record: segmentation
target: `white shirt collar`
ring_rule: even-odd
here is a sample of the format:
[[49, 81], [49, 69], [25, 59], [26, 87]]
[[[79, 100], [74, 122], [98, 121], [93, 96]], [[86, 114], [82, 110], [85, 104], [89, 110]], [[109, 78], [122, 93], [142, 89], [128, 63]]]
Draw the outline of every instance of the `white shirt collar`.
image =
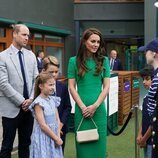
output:
[[39, 57], [36, 58], [40, 61], [43, 60]]
[[[19, 49], [18, 49], [12, 44], [11, 43], [11, 47], [14, 53], [17, 54], [19, 51]], [[23, 49], [20, 50], [23, 52]]]

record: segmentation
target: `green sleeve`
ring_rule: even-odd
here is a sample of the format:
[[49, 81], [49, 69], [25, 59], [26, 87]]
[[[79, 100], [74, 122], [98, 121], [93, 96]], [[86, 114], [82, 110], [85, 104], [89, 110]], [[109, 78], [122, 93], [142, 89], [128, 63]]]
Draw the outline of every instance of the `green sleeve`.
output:
[[76, 66], [76, 57], [71, 57], [69, 60], [68, 67], [68, 71], [67, 75], [68, 79], [72, 78], [76, 78], [76, 69], [77, 71]]
[[110, 78], [110, 70], [109, 59], [106, 57], [105, 57], [103, 65], [103, 78]]

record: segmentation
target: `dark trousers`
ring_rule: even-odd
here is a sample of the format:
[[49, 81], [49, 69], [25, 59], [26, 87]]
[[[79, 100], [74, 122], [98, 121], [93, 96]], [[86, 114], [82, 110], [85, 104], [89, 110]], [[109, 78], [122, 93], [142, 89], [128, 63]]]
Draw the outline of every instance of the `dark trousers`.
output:
[[3, 136], [3, 138], [2, 145], [0, 153], [0, 158], [11, 158], [11, 153], [13, 146], [14, 141], [16, 134], [16, 129], [18, 129], [18, 139], [19, 143], [18, 146], [18, 150], [19, 158], [29, 158], [29, 146], [31, 143], [31, 138], [30, 138], [32, 133], [33, 125], [33, 119], [32, 115], [30, 111], [26, 112], [25, 112], [21, 109], [18, 115], [14, 118], [10, 118], [2, 117]]

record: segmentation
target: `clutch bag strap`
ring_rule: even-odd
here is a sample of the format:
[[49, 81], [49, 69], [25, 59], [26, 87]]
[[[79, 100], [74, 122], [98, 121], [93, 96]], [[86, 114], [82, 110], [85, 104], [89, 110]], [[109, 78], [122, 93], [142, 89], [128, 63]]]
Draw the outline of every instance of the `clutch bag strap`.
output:
[[[83, 122], [84, 118], [83, 116], [82, 118], [77, 129], [78, 132]], [[92, 119], [94, 118], [90, 118], [94, 125], [97, 130], [98, 128], [94, 120]]]

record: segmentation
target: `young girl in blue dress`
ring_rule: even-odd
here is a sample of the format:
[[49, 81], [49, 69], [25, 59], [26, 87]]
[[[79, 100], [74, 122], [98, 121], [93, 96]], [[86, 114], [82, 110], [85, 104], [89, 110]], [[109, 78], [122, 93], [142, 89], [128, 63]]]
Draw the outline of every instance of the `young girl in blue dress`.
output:
[[51, 74], [49, 73], [43, 73], [39, 74], [36, 80], [35, 87], [35, 99], [29, 108], [32, 112], [36, 121], [36, 122], [32, 136], [32, 140], [30, 150], [30, 158], [63, 158], [63, 155], [61, 146], [63, 142], [61, 138], [60, 137], [60, 127], [59, 129], [60, 122], [57, 109], [60, 103], [60, 98], [54, 96], [50, 96], [54, 90], [54, 86], [55, 82]]
[[71, 105], [70, 98], [67, 85], [64, 83], [58, 80], [59, 73], [60, 67], [59, 69], [60, 65], [58, 59], [54, 56], [48, 56], [44, 58], [43, 63], [43, 69], [42, 71], [47, 73], [51, 73], [52, 74], [54, 79], [55, 79], [55, 85], [54, 92], [53, 96], [54, 95], [61, 98], [61, 101], [59, 107], [58, 105], [58, 110], [60, 121], [60, 127], [61, 133], [60, 133], [62, 141], [63, 141], [62, 147], [63, 151], [63, 155], [64, 154], [64, 150], [66, 139], [66, 135], [68, 132], [68, 122], [70, 115], [71, 109]]

